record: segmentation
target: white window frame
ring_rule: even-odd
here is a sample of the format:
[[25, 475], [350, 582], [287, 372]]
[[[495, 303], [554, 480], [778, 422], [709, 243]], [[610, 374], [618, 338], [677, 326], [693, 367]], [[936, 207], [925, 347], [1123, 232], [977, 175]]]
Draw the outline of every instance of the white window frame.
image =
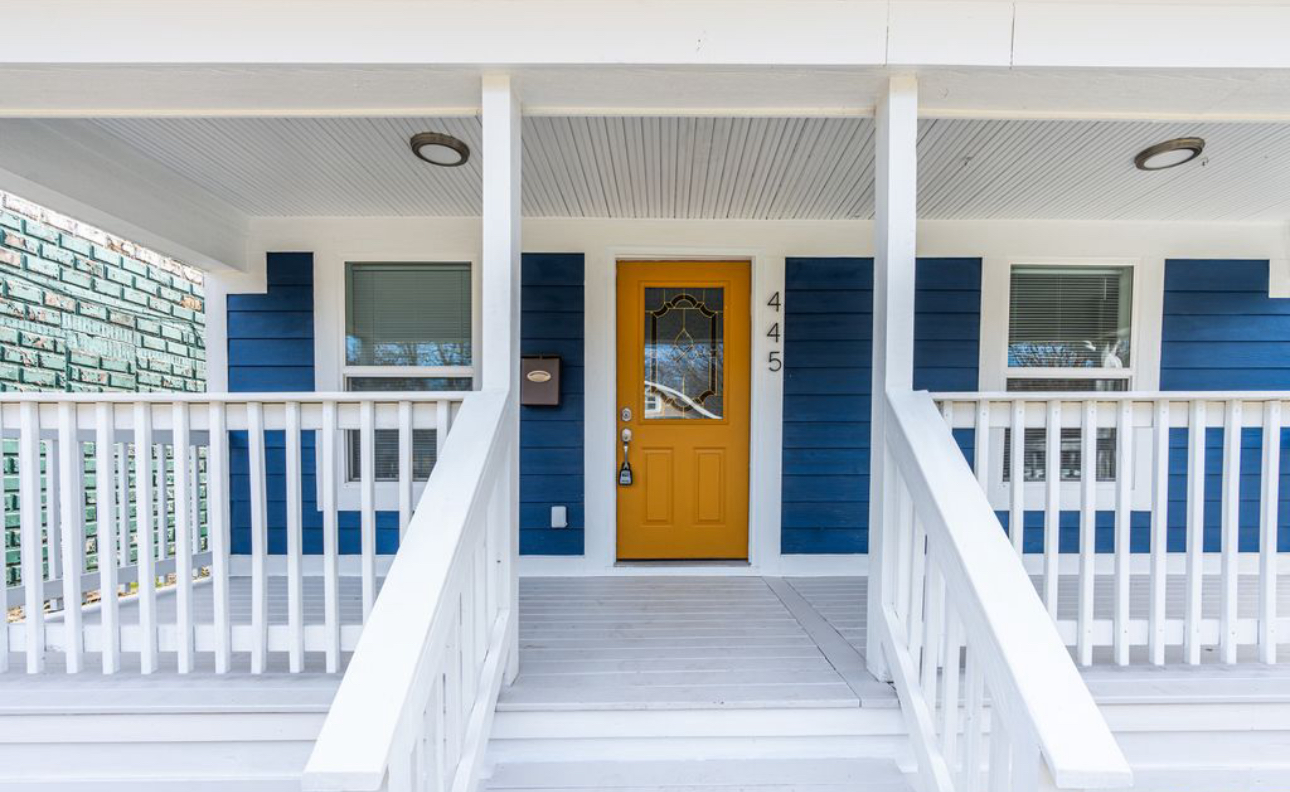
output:
[[[1000, 367], [1003, 372], [1003, 390], [1007, 389], [1009, 379], [1122, 379], [1127, 380], [1126, 390], [1135, 389], [1140, 358], [1139, 349], [1142, 304], [1140, 259], [1090, 258], [1054, 258], [1014, 257], [1008, 261], [1004, 304], [1007, 308]], [[1011, 293], [1012, 273], [1017, 267], [1055, 268], [1127, 268], [1130, 272], [1132, 295], [1130, 303], [1130, 346], [1129, 365], [1121, 368], [1091, 367], [1057, 368], [1010, 366], [1008, 360], [1008, 348], [1011, 329]]]
[[[1002, 282], [1004, 312], [997, 360], [1002, 377], [999, 390], [1006, 391], [1009, 379], [1126, 379], [1126, 391], [1132, 391], [1137, 387], [1143, 356], [1140, 345], [1143, 334], [1143, 263], [1141, 258], [1071, 257], [1030, 257], [1014, 256], [1008, 258]], [[1015, 267], [1129, 268], [1131, 277], [1130, 354], [1129, 365], [1121, 368], [1090, 367], [1062, 368], [1014, 367], [1008, 365], [1008, 350], [1011, 326], [1011, 276]], [[1012, 482], [1004, 482], [1003, 453], [1004, 429], [992, 429], [987, 490], [989, 500], [996, 509], [1007, 510], [1011, 501]], [[1151, 475], [1149, 454], [1135, 454], [1130, 498], [1133, 510], [1150, 510], [1150, 493], [1147, 485]], [[1025, 489], [1023, 500], [1025, 511], [1043, 511], [1046, 505], [1046, 482], [1022, 482]], [[1060, 485], [1060, 511], [1079, 510], [1081, 502], [1081, 481], [1063, 481]], [[1115, 482], [1100, 482], [1095, 483], [1095, 500], [1099, 511], [1112, 510], [1115, 503]], [[1150, 440], [1150, 433], [1137, 432], [1133, 439], [1140, 449]], [[1045, 392], [1024, 394], [1037, 402], [1046, 400]], [[988, 336], [981, 333], [983, 344]]]
[[[347, 257], [343, 259], [337, 292], [334, 349], [338, 350], [337, 370], [340, 391], [348, 391], [349, 379], [360, 377], [438, 377], [471, 378], [470, 390], [477, 390], [481, 332], [480, 314], [481, 297], [478, 259], [472, 258], [440, 257], [410, 258], [373, 257], [367, 258]], [[364, 366], [348, 364], [346, 351], [348, 291], [347, 270], [351, 264], [467, 264], [470, 274], [471, 328], [471, 366]], [[339, 484], [337, 491], [339, 509], [352, 512], [361, 508], [361, 483], [349, 477], [349, 452], [346, 440], [342, 440], [337, 473]], [[375, 486], [376, 509], [387, 512], [399, 507], [398, 481], [376, 481]], [[426, 481], [413, 481], [413, 503], [418, 501]]]

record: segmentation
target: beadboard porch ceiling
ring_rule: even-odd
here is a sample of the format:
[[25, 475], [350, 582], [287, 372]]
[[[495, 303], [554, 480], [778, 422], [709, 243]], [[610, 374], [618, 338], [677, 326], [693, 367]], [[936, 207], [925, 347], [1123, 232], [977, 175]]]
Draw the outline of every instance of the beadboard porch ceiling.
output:
[[[1286, 221], [1290, 213], [1290, 123], [1217, 123], [1114, 121], [926, 119], [920, 125], [919, 216], [929, 219], [1054, 219], [1169, 221]], [[641, 117], [535, 116], [525, 118], [523, 133], [523, 212], [531, 217], [726, 219], [862, 219], [873, 217], [874, 121], [861, 117]], [[480, 212], [481, 143], [479, 118], [124, 118], [48, 121], [69, 131], [110, 136], [250, 216], [474, 216]], [[1178, 136], [1202, 136], [1209, 144], [1203, 161], [1165, 172], [1145, 173], [1133, 169], [1133, 155], [1148, 145]], [[424, 129], [448, 132], [468, 142], [475, 154], [463, 168], [436, 168], [414, 160], [406, 145], [409, 136]]]

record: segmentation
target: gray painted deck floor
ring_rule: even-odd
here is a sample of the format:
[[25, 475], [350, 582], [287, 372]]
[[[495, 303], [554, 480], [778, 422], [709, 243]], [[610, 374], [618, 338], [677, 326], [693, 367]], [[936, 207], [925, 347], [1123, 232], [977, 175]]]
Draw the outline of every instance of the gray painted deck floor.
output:
[[853, 644], [836, 639], [837, 633], [822, 619], [813, 621], [791, 594], [779, 595], [767, 579], [756, 577], [658, 577], [536, 578], [522, 580], [520, 606], [521, 674], [514, 685], [503, 692], [499, 707], [506, 710], [800, 707], [855, 707], [892, 701], [890, 689], [863, 672], [854, 673], [860, 658]]
[[[635, 577], [528, 578], [521, 581], [521, 677], [501, 696], [504, 709], [578, 709], [795, 706], [893, 706], [891, 690], [864, 672], [866, 579], [862, 577], [804, 578], [641, 576]], [[1217, 666], [1217, 651], [1204, 650], [1202, 668], [1179, 667], [1180, 648], [1169, 649], [1167, 670], [1145, 666], [1145, 647], [1133, 648], [1133, 667], [1111, 668], [1110, 648], [1098, 647], [1088, 678], [1128, 685], [1134, 678], [1195, 677], [1206, 667], [1225, 680], [1253, 676], [1290, 679], [1290, 642], [1281, 646], [1279, 666], [1254, 665], [1254, 647], [1241, 648], [1242, 667]], [[353, 630], [361, 620], [360, 581], [346, 576], [341, 585], [341, 620]], [[230, 598], [234, 623], [249, 624], [250, 590], [248, 578], [234, 578]], [[304, 610], [308, 624], [322, 623], [322, 580], [306, 577]], [[285, 579], [273, 576], [269, 586], [269, 623], [286, 624]], [[1113, 578], [1098, 577], [1094, 607], [1099, 618], [1109, 618], [1114, 597]], [[1145, 615], [1149, 592], [1147, 577], [1134, 576], [1131, 583], [1131, 615]], [[1170, 576], [1167, 614], [1172, 618], [1183, 615], [1185, 578]], [[1077, 577], [1063, 576], [1059, 612], [1065, 618], [1075, 617]], [[194, 587], [196, 620], [211, 622], [211, 590], [207, 584]], [[10, 673], [0, 675], [4, 690], [33, 679], [22, 673], [24, 656], [13, 653]], [[1254, 577], [1242, 577], [1240, 615], [1251, 616], [1256, 610]], [[1205, 579], [1204, 613], [1216, 616], [1219, 605], [1218, 578]], [[100, 670], [98, 653], [86, 652], [86, 669], [76, 687], [89, 687]], [[49, 652], [45, 680], [65, 678], [61, 653]], [[269, 677], [286, 676], [286, 652], [269, 653]], [[1279, 613], [1290, 614], [1290, 576], [1281, 576], [1279, 591]], [[305, 670], [325, 679], [322, 652], [307, 652]], [[119, 680], [138, 675], [137, 655], [126, 651]], [[198, 651], [195, 679], [213, 670], [210, 652]], [[236, 653], [233, 676], [249, 676], [249, 655]], [[122, 606], [122, 623], [137, 622], [137, 606], [127, 600]], [[161, 654], [159, 679], [175, 668], [174, 654]], [[164, 620], [173, 609], [173, 596], [161, 595], [157, 606]], [[89, 610], [85, 621], [95, 624], [98, 612]]]

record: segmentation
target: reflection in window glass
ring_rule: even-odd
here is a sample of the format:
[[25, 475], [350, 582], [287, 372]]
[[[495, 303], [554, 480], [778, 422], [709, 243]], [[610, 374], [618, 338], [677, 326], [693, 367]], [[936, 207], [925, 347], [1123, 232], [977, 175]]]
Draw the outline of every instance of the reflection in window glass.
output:
[[1132, 269], [1127, 267], [1025, 266], [1012, 268], [1011, 277], [1008, 366], [1027, 368], [1129, 368], [1132, 292]]
[[719, 419], [723, 417], [724, 288], [672, 287], [650, 287], [645, 289], [644, 324], [645, 419]]
[[469, 264], [451, 263], [349, 263], [347, 268], [346, 313], [346, 364], [352, 366], [471, 366], [471, 293]]

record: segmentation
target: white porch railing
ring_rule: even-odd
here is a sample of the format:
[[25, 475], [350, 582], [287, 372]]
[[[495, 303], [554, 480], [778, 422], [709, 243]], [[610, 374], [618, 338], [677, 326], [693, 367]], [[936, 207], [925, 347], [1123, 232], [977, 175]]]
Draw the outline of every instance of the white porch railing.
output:
[[[1115, 663], [1202, 662], [1202, 650], [1216, 650], [1220, 662], [1276, 662], [1278, 646], [1290, 642], [1290, 618], [1278, 615], [1278, 533], [1283, 415], [1290, 393], [992, 393], [937, 395], [945, 419], [953, 428], [974, 430], [974, 469], [996, 510], [1008, 513], [1010, 526], [1023, 525], [1025, 512], [1043, 512], [1042, 547], [1023, 553], [1023, 531], [1011, 530], [1012, 545], [1038, 580], [1042, 597], [1064, 640], [1082, 665], [1093, 663], [1095, 648], [1109, 648]], [[1078, 514], [1078, 553], [1061, 553], [1058, 543], [1062, 512]], [[1099, 548], [1094, 527], [1099, 512], [1113, 514], [1112, 546]], [[1133, 512], [1148, 512], [1150, 526], [1138, 525], [1139, 552], [1132, 553]], [[1168, 523], [1179, 525], [1185, 548], [1168, 548]], [[1221, 452], [1213, 443], [1207, 460], [1206, 434], [1222, 430]], [[1108, 592], [1112, 601], [1110, 612], [1095, 606]], [[1210, 508], [1211, 549], [1206, 549], [1207, 504]], [[1062, 577], [1077, 580], [1075, 592], [1059, 585]], [[1246, 552], [1240, 548], [1242, 521], [1248, 530]]]
[[515, 582], [511, 562], [513, 521], [508, 502], [517, 483], [512, 451], [516, 438], [507, 433], [506, 394], [485, 390], [467, 397], [439, 464], [433, 472], [338, 691], [305, 770], [303, 789], [354, 792], [373, 790], [448, 790], [472, 792], [478, 782], [496, 701], [513, 644]]
[[[216, 673], [232, 669], [234, 653], [247, 653], [252, 673], [268, 671], [270, 658], [286, 656], [288, 672], [302, 671], [306, 652], [323, 652], [327, 671], [339, 670], [342, 652], [352, 650], [377, 591], [375, 432], [398, 431], [399, 463], [396, 487], [401, 529], [411, 521], [414, 484], [411, 464], [414, 430], [435, 430], [441, 448], [462, 393], [304, 394], [9, 394], [0, 394], [0, 435], [18, 440], [21, 584], [5, 591], [7, 607], [22, 609], [21, 618], [0, 628], [0, 670], [6, 670], [11, 651], [24, 654], [27, 672], [42, 672], [48, 655], [61, 656], [70, 674], [87, 668], [86, 653], [99, 653], [105, 674], [121, 670], [123, 659], [137, 659], [141, 673], [158, 671], [162, 653], [174, 653], [173, 670], [188, 673], [209, 657]], [[342, 567], [338, 541], [339, 492], [345, 472], [340, 451], [349, 431], [359, 446], [360, 470], [354, 485], [360, 490], [360, 551], [353, 569]], [[234, 487], [229, 462], [230, 432], [246, 432], [247, 490], [243, 496], [249, 503], [249, 557], [230, 557], [230, 500]], [[302, 488], [309, 434], [317, 450], [318, 506], [322, 513], [321, 555], [305, 555]], [[269, 478], [281, 477], [285, 494], [285, 553], [268, 554]], [[362, 613], [349, 624], [342, 624], [340, 579], [345, 574], [361, 577]], [[269, 622], [269, 578], [286, 579], [286, 623]], [[322, 618], [311, 620], [304, 606], [303, 585], [307, 577], [322, 577]], [[229, 601], [234, 581], [249, 587], [250, 613], [236, 615]], [[282, 461], [268, 462], [269, 433], [282, 433]], [[87, 465], [93, 476], [93, 498], [87, 498]], [[94, 515], [95, 532], [86, 535], [87, 515]], [[87, 566], [87, 549], [94, 548], [94, 570]]]
[[887, 397], [884, 495], [894, 507], [882, 535], [882, 641], [914, 744], [922, 788], [931, 792], [967, 792], [980, 789], [1018, 791], [1128, 787], [1133, 777], [1124, 758], [952, 436], [926, 392], [890, 392]]

